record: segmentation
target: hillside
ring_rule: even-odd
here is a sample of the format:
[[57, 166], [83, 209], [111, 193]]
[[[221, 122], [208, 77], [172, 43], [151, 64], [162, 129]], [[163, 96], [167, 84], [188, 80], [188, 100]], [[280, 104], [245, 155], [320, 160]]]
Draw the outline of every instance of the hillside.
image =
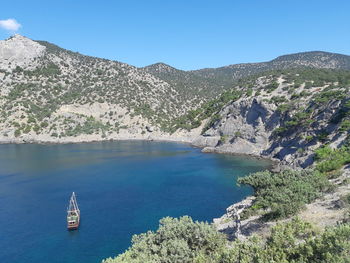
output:
[[49, 141], [58, 138], [72, 138], [83, 135], [95, 135], [93, 139], [100, 139], [121, 134], [136, 134], [140, 135], [167, 127], [169, 121], [173, 118], [181, 115], [193, 107], [191, 97], [185, 97], [172, 85], [154, 76], [127, 64], [91, 57], [68, 51], [46, 42], [40, 41], [36, 42], [16, 34], [10, 39], [0, 42], [0, 81], [0, 103], [1, 107], [0, 118], [0, 127], [2, 140], [9, 138], [16, 139]]
[[264, 72], [274, 70], [278, 70], [292, 68], [303, 68], [307, 67], [329, 69], [339, 69], [350, 70], [350, 56], [346, 55], [317, 51], [305, 52], [281, 56], [269, 62], [236, 64], [217, 68], [210, 68], [192, 71], [195, 75], [213, 79], [223, 86], [229, 85], [234, 80]]
[[193, 94], [198, 94], [198, 98], [204, 100], [212, 98], [218, 95], [226, 89], [232, 87], [232, 81], [230, 81], [224, 85], [221, 85], [220, 81], [214, 78], [202, 76], [194, 72], [188, 71], [179, 70], [163, 63], [157, 63], [152, 65], [141, 68], [143, 70], [165, 81], [170, 84], [174, 87], [185, 96], [193, 97]]
[[243, 79], [237, 85], [233, 92], [241, 91], [236, 99], [222, 104], [211, 116], [211, 120], [194, 143], [200, 146], [208, 146], [204, 151], [231, 152], [260, 156], [277, 159], [287, 166], [308, 167], [313, 163], [313, 153], [315, 149], [324, 144], [331, 144], [337, 147], [349, 139], [348, 135], [349, 129], [350, 71], [346, 71], [319, 69], [312, 69], [293, 69], [268, 72], [249, 78]]
[[305, 52], [281, 56], [269, 62], [253, 63], [237, 64], [216, 68], [210, 68], [188, 71], [179, 70], [163, 63], [158, 63], [142, 68], [147, 72], [152, 74], [165, 81], [174, 85], [184, 92], [188, 92], [192, 89], [194, 89], [204, 97], [209, 98], [213, 95], [215, 96], [232, 87], [233, 83], [241, 78], [268, 71], [295, 68], [302, 68], [309, 67], [323, 69], [337, 69], [350, 70], [350, 56], [339, 54], [317, 51], [312, 52]]
[[[53, 44], [43, 41], [34, 41], [20, 35], [16, 35], [8, 39], [0, 42], [0, 141], [14, 141], [19, 142], [32, 141], [55, 142], [137, 138], [142, 139], [168, 139], [192, 141], [195, 136], [199, 135], [208, 118], [222, 106], [235, 96], [231, 91], [241, 76], [253, 76], [258, 72], [274, 69], [304, 67], [343, 69], [349, 69], [349, 56], [320, 52], [309, 52], [283, 56], [269, 62], [233, 65], [216, 69], [206, 69], [194, 71], [182, 71], [162, 63], [155, 64], [142, 68], [137, 68], [127, 64], [83, 55], [63, 49]], [[202, 108], [206, 108], [200, 119], [193, 122], [188, 119], [199, 114]], [[223, 94], [230, 94], [218, 104], [214, 101]]]

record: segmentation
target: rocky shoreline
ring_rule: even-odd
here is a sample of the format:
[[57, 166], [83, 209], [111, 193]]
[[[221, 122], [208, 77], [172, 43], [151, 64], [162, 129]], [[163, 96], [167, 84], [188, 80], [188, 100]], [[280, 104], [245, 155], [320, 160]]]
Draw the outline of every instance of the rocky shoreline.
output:
[[[143, 135], [121, 136], [103, 138], [98, 135], [83, 135], [83, 136], [59, 138], [55, 138], [47, 136], [30, 137], [10, 138], [4, 137], [0, 137], [0, 144], [62, 144], [85, 143], [103, 142], [116, 141], [133, 141], [131, 140], [146, 141], [170, 142], [190, 144], [193, 147], [201, 148], [203, 153], [207, 153], [228, 154], [238, 156], [243, 156], [260, 160], [264, 160], [272, 162], [272, 169], [280, 169], [280, 160], [259, 154], [251, 153], [243, 153], [239, 151], [238, 152], [233, 149], [225, 150], [219, 147], [216, 147], [214, 143], [218, 144], [219, 139], [215, 137], [211, 137], [207, 138], [203, 136], [183, 136], [161, 135], [162, 136]], [[208, 138], [210, 142], [205, 142]]]
[[[271, 162], [271, 170], [277, 170], [281, 169], [279, 160], [256, 154], [246, 154], [239, 152], [223, 150], [214, 146], [219, 143], [219, 138], [215, 137], [207, 137], [195, 135], [189, 136], [176, 136], [160, 135], [146, 136], [142, 135], [122, 136], [110, 138], [102, 138], [101, 136], [93, 135], [91, 136], [85, 135], [72, 138], [54, 138], [46, 136], [39, 136], [36, 138], [5, 138], [0, 138], [0, 144], [60, 144], [83, 143], [105, 142], [134, 140], [149, 141], [168, 142], [183, 143], [188, 144], [194, 147], [201, 148], [203, 153], [228, 154], [266, 160]], [[228, 207], [225, 214], [220, 218], [213, 219], [213, 223], [219, 231], [226, 233], [229, 239], [239, 238], [243, 238], [248, 235], [249, 230], [247, 230], [246, 222], [242, 221], [241, 225], [242, 227], [237, 229], [237, 217], [239, 221], [239, 215], [245, 208], [250, 206], [254, 200], [254, 196], [248, 196], [243, 200]]]
[[145, 135], [138, 134], [134, 135], [125, 135], [117, 136], [119, 135], [109, 136], [104, 138], [100, 135], [83, 135], [74, 137], [70, 137], [56, 138], [46, 135], [30, 136], [23, 136], [18, 138], [10, 137], [12, 138], [4, 137], [0, 137], [0, 144], [9, 144], [7, 143], [22, 144], [30, 143], [37, 144], [57, 144], [80, 143], [100, 142], [109, 141], [118, 141], [133, 140], [156, 141], [166, 141], [173, 142], [192, 143], [193, 138], [189, 136], [180, 136], [158, 135]]
[[[55, 138], [43, 136], [39, 136], [36, 138], [5, 138], [0, 138], [0, 144], [59, 144], [103, 142], [136, 140], [147, 141], [170, 142], [189, 144], [194, 147], [201, 148], [203, 153], [228, 154], [253, 158], [260, 160], [265, 160], [271, 162], [271, 166], [270, 170], [277, 171], [288, 168], [296, 168], [283, 164], [280, 160], [276, 159], [256, 153], [243, 153], [240, 151], [235, 151], [233, 147], [226, 147], [220, 144], [220, 137], [216, 136], [203, 136], [196, 134], [185, 134], [180, 135], [154, 134], [150, 135], [126, 135], [103, 138], [99, 135], [87, 135], [70, 138]], [[241, 213], [253, 204], [255, 196], [248, 196], [240, 202], [230, 205], [222, 216], [218, 218], [213, 218], [213, 224], [217, 230], [225, 234], [230, 241], [237, 239], [244, 240], [253, 234], [257, 234], [263, 237], [268, 236], [270, 229], [278, 222], [262, 222], [259, 216], [254, 216], [241, 220]], [[334, 225], [340, 217], [343, 210], [335, 211], [333, 206], [334, 200], [334, 196], [339, 196], [346, 191], [350, 191], [348, 186], [344, 187], [340, 191], [333, 194], [328, 194], [325, 198], [308, 205], [306, 210], [302, 212], [300, 216], [305, 220], [315, 219], [315, 214], [317, 214], [321, 211], [328, 214], [327, 220], [327, 224]], [[350, 169], [346, 168], [344, 175], [344, 180], [350, 176]], [[318, 221], [314, 220], [313, 223], [317, 225]], [[326, 227], [321, 224], [320, 227]]]

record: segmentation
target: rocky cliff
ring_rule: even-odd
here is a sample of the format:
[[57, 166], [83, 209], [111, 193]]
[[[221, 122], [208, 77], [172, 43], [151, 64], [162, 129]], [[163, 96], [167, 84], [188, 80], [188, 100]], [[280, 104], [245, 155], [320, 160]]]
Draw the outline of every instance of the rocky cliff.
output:
[[[349, 72], [343, 72], [347, 80], [340, 84], [336, 79], [330, 78], [320, 82], [316, 81], [318, 72], [309, 72], [307, 78], [304, 71], [290, 71], [273, 76], [268, 74], [255, 80], [249, 95], [245, 94], [237, 100], [227, 104], [219, 111], [213, 124], [199, 137], [194, 141], [195, 145], [205, 147], [203, 151], [210, 151], [252, 155], [280, 160], [282, 165], [306, 168], [312, 164], [314, 150], [324, 144], [329, 144], [333, 147], [341, 146], [348, 139], [349, 123], [348, 117], [350, 96], [349, 91]], [[270, 89], [273, 82], [274, 87]], [[305, 78], [301, 82], [300, 78]]]

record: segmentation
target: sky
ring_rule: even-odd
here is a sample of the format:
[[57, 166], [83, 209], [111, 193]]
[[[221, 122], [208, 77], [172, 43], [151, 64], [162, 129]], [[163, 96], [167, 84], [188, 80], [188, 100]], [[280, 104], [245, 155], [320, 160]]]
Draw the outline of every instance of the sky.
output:
[[344, 0], [210, 0], [104, 0], [96, 1], [84, 0], [49, 0], [43, 1], [31, 0], [2, 1], [0, 9], [0, 40], [17, 33], [36, 40], [45, 40], [70, 50], [93, 56], [116, 60], [140, 67], [159, 62], [163, 62], [180, 69], [187, 70], [222, 66], [239, 63], [268, 61], [280, 55], [306, 51], [320, 50], [350, 55], [350, 0]]

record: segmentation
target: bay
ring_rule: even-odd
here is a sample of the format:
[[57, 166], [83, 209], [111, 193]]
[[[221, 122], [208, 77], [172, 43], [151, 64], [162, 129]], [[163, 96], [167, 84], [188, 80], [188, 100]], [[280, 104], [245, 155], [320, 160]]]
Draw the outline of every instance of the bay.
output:
[[[270, 163], [266, 161], [228, 155], [203, 153], [198, 149], [185, 144], [165, 142], [130, 141], [54, 145], [25, 144], [21, 145], [11, 144], [0, 145], [0, 262], [24, 262], [28, 263], [51, 262], [63, 262], [88, 263], [99, 262], [104, 258], [117, 255], [129, 247], [132, 235], [158, 228], [159, 219], [166, 216], [178, 217], [186, 214], [197, 220], [211, 222], [213, 218], [221, 216], [229, 205], [239, 201], [252, 193], [251, 187], [235, 185], [237, 178], [269, 167]], [[66, 231], [66, 209], [72, 191], [76, 192], [82, 219], [80, 229], [72, 232]]]

